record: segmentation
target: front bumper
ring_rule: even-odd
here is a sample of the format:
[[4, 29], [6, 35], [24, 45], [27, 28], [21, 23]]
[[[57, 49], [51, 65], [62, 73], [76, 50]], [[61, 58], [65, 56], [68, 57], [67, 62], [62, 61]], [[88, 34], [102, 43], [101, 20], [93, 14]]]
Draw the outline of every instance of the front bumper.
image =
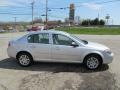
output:
[[108, 64], [112, 63], [114, 55], [113, 53], [109, 54], [105, 53], [104, 56], [103, 60], [103, 64]]

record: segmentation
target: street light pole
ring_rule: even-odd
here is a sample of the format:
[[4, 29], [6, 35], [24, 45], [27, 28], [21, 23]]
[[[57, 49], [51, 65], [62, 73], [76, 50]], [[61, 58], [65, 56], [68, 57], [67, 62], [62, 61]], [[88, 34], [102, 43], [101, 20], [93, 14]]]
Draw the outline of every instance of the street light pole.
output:
[[16, 23], [17, 17], [13, 17], [14, 19], [14, 27], [15, 31], [17, 28], [16, 27]]
[[46, 26], [48, 22], [48, 0], [46, 0]]
[[35, 4], [34, 0], [31, 4], [32, 6], [32, 26], [33, 28], [33, 24], [34, 14], [34, 2]]
[[98, 12], [98, 26], [100, 24], [99, 22], [100, 20], [100, 16]]

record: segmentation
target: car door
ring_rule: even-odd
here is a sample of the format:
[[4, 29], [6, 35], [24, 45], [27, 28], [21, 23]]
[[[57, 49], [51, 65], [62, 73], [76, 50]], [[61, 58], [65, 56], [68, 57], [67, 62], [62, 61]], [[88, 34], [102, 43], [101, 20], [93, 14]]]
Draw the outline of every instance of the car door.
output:
[[77, 45], [77, 43], [73, 41], [73, 40], [68, 37], [64, 35], [58, 34], [53, 34], [52, 37], [53, 41], [52, 50], [52, 59], [58, 61], [80, 61], [80, 53], [81, 53], [78, 45], [78, 47], [75, 47], [71, 46], [72, 42], [76, 43]]
[[29, 44], [28, 45], [29, 49], [33, 56], [37, 61], [42, 60], [51, 60], [51, 45], [49, 41], [50, 41], [49, 36], [49, 34], [47, 33], [38, 33], [40, 34], [35, 34], [28, 36], [28, 42]]

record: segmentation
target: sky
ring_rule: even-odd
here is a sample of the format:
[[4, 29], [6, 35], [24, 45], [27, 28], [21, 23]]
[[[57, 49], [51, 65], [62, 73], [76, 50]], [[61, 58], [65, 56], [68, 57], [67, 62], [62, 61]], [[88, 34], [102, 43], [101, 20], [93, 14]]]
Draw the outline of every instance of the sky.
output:
[[[55, 8], [59, 8], [70, 7], [68, 6], [72, 3], [74, 3], [76, 7], [75, 8], [75, 16], [80, 16], [80, 18], [81, 20], [86, 19], [93, 19], [99, 16], [100, 19], [105, 19], [105, 17], [108, 13], [110, 15], [109, 24], [120, 25], [120, 0], [48, 0], [48, 8], [49, 8], [52, 10], [48, 12], [48, 16], [49, 20], [64, 20], [64, 18], [69, 17], [69, 9], [62, 9], [64, 10], [58, 9], [53, 9]], [[9, 22], [14, 21], [14, 17], [17, 17], [17, 21], [31, 21], [31, 3], [33, 0], [0, 0], [0, 23], [1, 21], [5, 22]], [[44, 19], [46, 17], [40, 16], [44, 14], [45, 14], [45, 1], [47, 0], [34, 0], [35, 1], [34, 8], [34, 17], [40, 17]], [[101, 2], [106, 2], [109, 1], [114, 1], [112, 2], [101, 4]]]

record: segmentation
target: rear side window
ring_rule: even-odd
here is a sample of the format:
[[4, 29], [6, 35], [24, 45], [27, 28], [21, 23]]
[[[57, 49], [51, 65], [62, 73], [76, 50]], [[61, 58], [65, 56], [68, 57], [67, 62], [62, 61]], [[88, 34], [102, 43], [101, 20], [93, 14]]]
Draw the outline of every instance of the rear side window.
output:
[[35, 34], [28, 36], [28, 43], [36, 43], [49, 44], [49, 34], [45, 33], [41, 33], [43, 34]]

